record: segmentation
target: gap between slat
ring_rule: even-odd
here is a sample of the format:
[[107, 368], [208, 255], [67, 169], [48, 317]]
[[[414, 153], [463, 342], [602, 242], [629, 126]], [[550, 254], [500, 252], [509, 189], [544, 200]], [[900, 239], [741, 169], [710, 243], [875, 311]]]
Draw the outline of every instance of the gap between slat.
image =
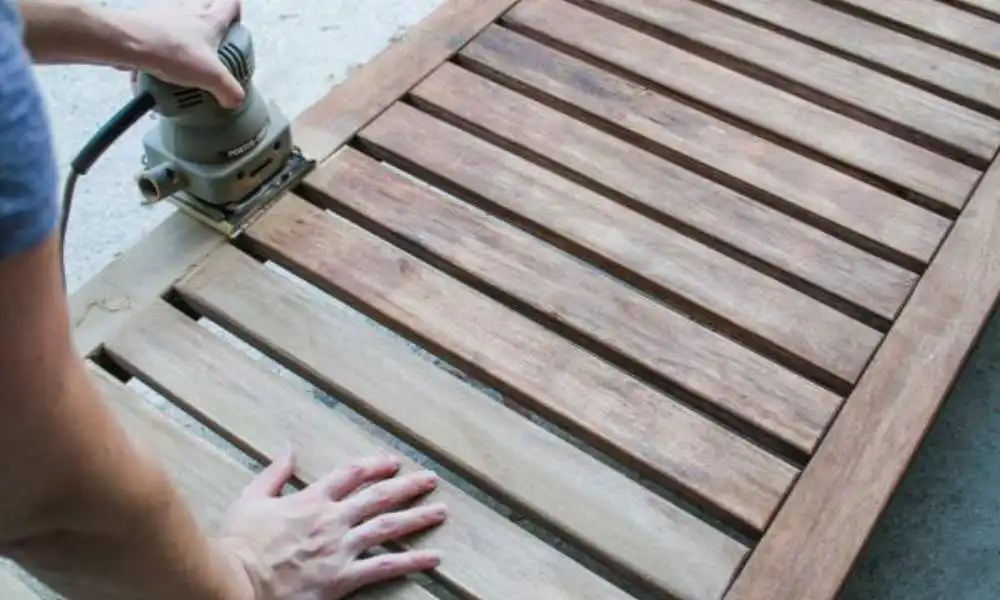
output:
[[[980, 170], [985, 168], [1000, 143], [1000, 122], [834, 55], [822, 53], [811, 47], [764, 29], [757, 32], [747, 31], [757, 26], [691, 0], [661, 0], [654, 5], [647, 1], [631, 2], [623, 0], [569, 0], [575, 4], [629, 27], [769, 85]], [[795, 64], [801, 53], [815, 53], [814, 61], [806, 67]], [[872, 95], [861, 95], [853, 87], [854, 82]], [[827, 68], [826, 78], [813, 73], [821, 67]], [[783, 54], [782, 58], [774, 58], [775, 53]], [[764, 56], [769, 49], [773, 56]]]
[[[561, 0], [523, 0], [501, 21], [506, 27], [645, 86], [683, 101], [763, 137], [877, 185], [951, 218], [955, 216], [980, 175], [976, 170], [747, 77]], [[658, 56], [659, 60], [641, 60], [641, 56]]]

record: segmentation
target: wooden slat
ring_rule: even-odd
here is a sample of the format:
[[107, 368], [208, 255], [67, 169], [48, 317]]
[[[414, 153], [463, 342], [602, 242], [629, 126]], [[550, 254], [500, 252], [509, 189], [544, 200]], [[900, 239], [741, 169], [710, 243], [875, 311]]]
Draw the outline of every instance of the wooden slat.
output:
[[504, 17], [504, 22], [521, 30], [535, 32], [559, 43], [633, 73], [701, 103], [718, 109], [858, 169], [869, 172], [903, 188], [914, 191], [951, 209], [960, 208], [980, 175], [976, 170], [753, 79], [560, 0], [523, 0]]
[[[332, 410], [203, 329], [171, 307], [161, 304], [149, 310], [108, 344], [109, 351], [129, 369], [227, 435], [260, 454], [271, 457], [280, 451], [284, 440], [295, 440], [299, 447], [300, 477], [307, 483], [357, 457], [400, 453], [362, 430], [348, 418]], [[444, 558], [436, 574], [473, 599], [537, 598], [572, 599], [580, 598], [623, 599], [630, 597], [448, 482], [440, 482], [435, 492], [419, 502], [442, 502], [449, 507], [449, 521], [441, 527], [408, 540], [406, 546], [440, 550]], [[236, 264], [225, 260], [216, 263], [210, 287], [218, 287], [235, 273], [215, 270], [224, 263]], [[275, 298], [294, 293], [290, 282], [271, 280], [267, 289], [279, 292]], [[239, 279], [236, 287], [253, 296], [262, 292], [258, 281]], [[340, 334], [337, 329], [318, 329], [319, 323], [305, 320], [305, 327], [324, 338]], [[421, 468], [413, 460], [403, 457], [403, 473]], [[712, 590], [718, 593], [725, 583], [717, 572]], [[257, 316], [265, 321], [275, 313], [273, 305]], [[739, 557], [729, 555], [730, 573]], [[418, 401], [411, 395], [399, 395], [398, 400]], [[686, 533], [701, 533], [696, 526]], [[294, 319], [306, 316], [296, 311]]]
[[727, 598], [731, 600], [832, 600], [905, 471], [1000, 296], [1000, 164], [994, 163], [882, 346], [763, 539]]
[[958, 0], [959, 3], [971, 9], [977, 9], [982, 11], [989, 16], [1000, 19], [1000, 0]]
[[1000, 23], [988, 19], [937, 0], [893, 0], [889, 2], [882, 0], [836, 0], [837, 2], [927, 34], [936, 38], [977, 53], [994, 60], [1000, 59]]
[[409, 89], [517, 2], [519, 0], [446, 0], [435, 12], [408, 31], [399, 43], [393, 44], [298, 116], [293, 123], [294, 142], [313, 157], [327, 157]]
[[914, 282], [913, 274], [870, 255], [812, 227], [683, 168], [454, 65], [446, 64], [413, 90], [413, 97], [434, 112], [444, 111], [502, 138], [505, 143], [519, 144], [660, 214], [719, 240], [778, 269], [791, 274], [890, 320], [894, 317]]
[[[147, 405], [144, 399], [96, 367], [91, 366], [91, 372], [104, 397], [131, 439], [155, 455], [205, 530], [213, 532], [231, 503], [236, 499], [253, 476], [252, 472], [201, 439], [188, 432]], [[435, 600], [434, 596], [412, 581], [397, 580], [390, 583], [368, 588], [357, 593], [357, 600]]]
[[[360, 129], [511, 6], [517, 0], [446, 0], [435, 12], [405, 33], [402, 39], [391, 45], [295, 118], [292, 122], [294, 141], [309, 155], [321, 163]], [[198, 263], [225, 240], [222, 235], [181, 213], [175, 213], [124, 254], [116, 259], [72, 295], [69, 303], [75, 343], [79, 352], [88, 356], [97, 351], [105, 338], [169, 287], [170, 283]]]
[[493, 26], [475, 39], [460, 55], [464, 64], [532, 95], [545, 94], [585, 112], [588, 117], [637, 135], [642, 145], [659, 145], [676, 153], [683, 159], [693, 159], [717, 174], [734, 176], [752, 188], [774, 196], [786, 209], [866, 247], [886, 248], [912, 262], [927, 263], [951, 222], [891, 194], [700, 111], [541, 44], [509, 30]]
[[[678, 221], [696, 222], [706, 229], [719, 231], [796, 272], [807, 271], [813, 278], [829, 278], [831, 273], [842, 273], [840, 291], [852, 297], [887, 284], [877, 279], [857, 290], [845, 291], [844, 287], [860, 280], [849, 275], [856, 262], [843, 256], [846, 245], [807, 227], [777, 213], [617, 139], [454, 66], [446, 65], [412, 91], [415, 98], [433, 111], [445, 111], [505, 137], [505, 141], [521, 143], [549, 159], [563, 161], [580, 173], [614, 187]], [[677, 241], [694, 256], [675, 255], [673, 291], [684, 298], [844, 380], [854, 381], [880, 338], [880, 333], [785, 285], [700, 244]], [[807, 333], [790, 321], [792, 314], [814, 325]], [[718, 278], [704, 276], [707, 269], [718, 272]], [[741, 289], [738, 302], [731, 291]], [[694, 267], [695, 263], [711, 264], [703, 268]], [[892, 314], [884, 305], [881, 314]], [[873, 299], [866, 306], [877, 307]]]
[[505, 389], [615, 456], [621, 457], [663, 483], [677, 486], [755, 527], [763, 526], [795, 474], [796, 470], [576, 346], [348, 222], [290, 196], [251, 228], [250, 235], [262, 252], [308, 280], [385, 323], [419, 339]]
[[[333, 204], [341, 204], [388, 228], [399, 236], [516, 297], [540, 311], [583, 332], [666, 377], [678, 381], [707, 400], [809, 453], [840, 403], [839, 397], [696, 324], [531, 236], [468, 205], [443, 196], [357, 152], [346, 149], [312, 180]], [[410, 139], [417, 148], [423, 145], [423, 137], [402, 124], [418, 124], [429, 117], [397, 107], [376, 122], [379, 128]], [[465, 154], [459, 145], [450, 153]], [[447, 152], [439, 158], [452, 160]]]
[[904, 34], [813, 1], [793, 0], [712, 0], [717, 3], [772, 24], [843, 52], [892, 69], [896, 74], [923, 82], [969, 100], [994, 111], [1000, 110], [1000, 80], [996, 69]]
[[19, 580], [12, 572], [8, 571], [4, 565], [0, 565], [0, 597], [4, 600], [39, 600], [39, 597], [26, 585]]
[[[493, 489], [634, 574], [683, 598], [719, 598], [747, 549], [516, 414], [414, 354], [404, 343], [380, 335], [354, 316], [288, 286], [288, 282], [239, 255], [226, 251], [181, 285], [188, 297], [215, 317], [234, 324], [296, 369], [301, 369], [364, 410], [440, 451], [447, 461]], [[359, 439], [353, 425], [336, 419], [329, 411], [170, 309], [160, 305], [111, 343], [111, 350], [205, 417], [251, 442], [266, 439], [269, 448], [278, 435], [309, 438], [322, 427], [351, 430], [347, 440]], [[530, 539], [523, 543], [524, 560], [493, 554], [481, 559], [506, 561], [482, 568], [495, 570], [498, 577], [523, 577], [522, 566], [550, 555]], [[209, 371], [191, 378], [191, 362], [201, 354], [213, 357]], [[371, 441], [358, 448], [348, 440], [344, 451], [369, 451]], [[274, 312], [280, 306], [282, 321], [260, 317]], [[304, 332], [336, 331], [336, 335], [299, 335]], [[538, 585], [539, 571], [525, 584]], [[652, 527], [659, 535], [644, 535]], [[448, 562], [466, 560], [461, 554]], [[262, 429], [273, 430], [265, 439]]]
[[864, 111], [897, 125], [893, 129], [916, 132], [969, 154], [984, 163], [990, 161], [1000, 142], [1000, 122], [989, 117], [866, 67], [689, 0], [594, 0], [596, 5], [614, 10], [673, 34], [729, 55], [718, 60], [725, 62], [734, 57], [742, 64], [752, 66], [758, 73], [773, 74], [789, 82], [793, 89], [803, 86], [820, 92], [851, 108], [851, 112]]

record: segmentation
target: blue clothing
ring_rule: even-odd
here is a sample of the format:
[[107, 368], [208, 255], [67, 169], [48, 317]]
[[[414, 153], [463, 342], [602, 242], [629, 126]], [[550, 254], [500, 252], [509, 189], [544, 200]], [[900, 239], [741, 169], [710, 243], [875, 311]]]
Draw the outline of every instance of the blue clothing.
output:
[[58, 225], [59, 212], [58, 197], [58, 174], [46, 108], [32, 70], [30, 57], [23, 44], [21, 19], [14, 0], [0, 0], [0, 260], [29, 249], [47, 238]]

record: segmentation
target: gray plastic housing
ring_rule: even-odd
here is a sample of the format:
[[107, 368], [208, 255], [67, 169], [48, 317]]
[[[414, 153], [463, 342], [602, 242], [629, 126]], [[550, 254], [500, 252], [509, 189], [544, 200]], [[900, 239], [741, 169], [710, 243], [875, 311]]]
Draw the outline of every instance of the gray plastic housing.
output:
[[279, 171], [292, 151], [290, 124], [286, 116], [275, 106], [269, 105], [251, 83], [254, 67], [252, 38], [245, 27], [238, 23], [232, 26], [220, 44], [218, 56], [243, 85], [246, 92], [245, 102], [236, 109], [224, 109], [207, 91], [170, 84], [146, 73], [139, 74], [139, 90], [151, 93], [156, 101], [155, 110], [160, 116], [156, 127], [143, 137], [146, 170], [138, 175], [139, 188], [147, 203], [161, 200], [177, 191], [183, 191], [206, 203], [219, 206], [236, 203], [250, 194]]

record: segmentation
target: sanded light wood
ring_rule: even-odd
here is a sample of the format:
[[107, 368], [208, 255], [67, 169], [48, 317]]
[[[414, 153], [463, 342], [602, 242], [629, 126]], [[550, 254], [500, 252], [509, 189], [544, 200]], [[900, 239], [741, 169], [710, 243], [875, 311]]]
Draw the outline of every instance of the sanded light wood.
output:
[[[918, 39], [813, 1], [791, 0], [713, 0], [717, 3], [770, 23], [859, 58], [865, 59], [894, 70], [897, 74], [927, 83], [994, 110], [1000, 110], [1000, 80], [996, 69]], [[1000, 7], [994, 0], [977, 0], [985, 6], [987, 2]]]
[[[120, 383], [98, 368], [91, 365], [90, 370], [104, 398], [134, 443], [155, 456], [207, 533], [212, 534], [229, 505], [238, 497], [244, 487], [254, 477], [252, 472], [200, 438], [188, 432], [147, 404], [146, 400]], [[435, 600], [434, 596], [412, 581], [396, 580], [389, 583], [364, 589], [356, 593], [357, 600]], [[149, 306], [158, 306], [156, 301]], [[144, 313], [148, 307], [138, 313]]]
[[[346, 312], [290, 286], [288, 281], [228, 249], [216, 256], [181, 286], [186, 296], [210, 314], [243, 331], [290, 366], [322, 381], [365, 411], [437, 449], [453, 464], [517, 503], [642, 578], [684, 598], [718, 598], [747, 549], [684, 512], [419, 357], [402, 342], [381, 335]], [[251, 410], [260, 419], [273, 419], [276, 435], [292, 436], [333, 418], [326, 409], [279, 377], [263, 369], [166, 306], [161, 304], [110, 343], [111, 351], [126, 357], [130, 366], [166, 387], [192, 410], [221, 425], [248, 421], [244, 413]], [[202, 353], [213, 356], [211, 373], [190, 377], [192, 358]], [[206, 376], [229, 389], [210, 394], [199, 392]], [[336, 335], [302, 335], [306, 332], [337, 331]], [[277, 312], [283, 316], [281, 320], [258, 317]], [[501, 576], [516, 575], [498, 565]], [[230, 428], [237, 434], [250, 424]], [[660, 535], [643, 535], [654, 527]], [[337, 422], [338, 429], [354, 427]]]
[[921, 282], [884, 343], [758, 547], [727, 598], [731, 600], [833, 600], [911, 460], [1000, 297], [1000, 166], [994, 163]]
[[664, 215], [722, 241], [781, 270], [793, 274], [884, 317], [892, 319], [915, 280], [912, 274], [786, 215], [754, 201], [707, 178], [694, 173], [461, 68], [446, 64], [413, 90], [413, 96], [436, 111], [444, 111], [487, 130], [513, 144], [519, 144]]
[[0, 565], [0, 597], [4, 600], [39, 600], [39, 596], [34, 593], [30, 588], [19, 580], [12, 572], [7, 572], [5, 565]]
[[968, 153], [984, 162], [990, 160], [1000, 143], [1000, 121], [866, 67], [689, 0], [594, 0], [597, 5], [610, 8], [679, 36], [725, 53], [766, 73], [773, 73], [799, 85], [819, 91], [856, 109], [876, 115], [898, 126], [923, 134]]
[[855, 8], [930, 35], [960, 47], [968, 49], [993, 59], [1000, 59], [1000, 23], [947, 4], [938, 0], [893, 0], [889, 2], [882, 0], [836, 0], [844, 5]]
[[675, 92], [718, 109], [852, 166], [871, 173], [953, 209], [960, 208], [978, 179], [979, 172], [967, 166], [726, 68], [560, 0], [522, 0], [504, 18], [504, 22], [523, 30], [530, 30], [643, 77]]
[[[494, 26], [486, 30], [460, 53], [463, 63], [523, 91], [545, 94], [586, 112], [589, 117], [626, 130], [713, 170], [733, 177], [784, 202], [786, 209], [862, 245], [888, 248], [916, 263], [927, 263], [951, 222], [905, 200], [682, 103], [506, 29]], [[887, 312], [899, 303], [898, 289], [876, 300], [870, 299], [876, 290], [854, 292], [858, 300], [867, 299]], [[834, 265], [827, 264], [832, 276], [868, 279], [852, 267], [847, 274], [839, 273]], [[899, 282], [903, 276], [895, 274], [882, 283]], [[870, 274], [880, 281], [886, 275]], [[830, 284], [840, 288], [851, 283]]]
[[[475, 208], [435, 192], [355, 151], [345, 149], [311, 180], [334, 204], [341, 204], [385, 226], [398, 235], [528, 303], [540, 311], [574, 327], [669, 378], [676, 379], [711, 402], [807, 452], [811, 450], [841, 401], [832, 393], [695, 324], [658, 303], [510, 225], [505, 224]], [[403, 126], [403, 122], [418, 123], [421, 119], [391, 110], [382, 126], [422, 147], [422, 137]], [[620, 228], [619, 235], [628, 238], [628, 231]], [[450, 152], [464, 153], [460, 146]], [[450, 153], [439, 156], [451, 161]]]
[[[343, 415], [332, 410], [203, 329], [171, 307], [161, 304], [151, 309], [107, 344], [111, 353], [153, 385], [261, 455], [274, 457], [286, 441], [293, 440], [298, 448], [299, 475], [306, 484], [355, 458], [399, 453], [386, 443], [377, 440]], [[406, 546], [440, 550], [444, 558], [436, 574], [472, 598], [484, 600], [514, 598], [591, 599], [625, 599], [629, 596], [449, 483], [440, 481], [437, 489], [419, 502], [443, 502], [449, 507], [449, 519], [443, 526], [407, 540]], [[236, 287], [253, 296], [262, 292], [253, 282], [237, 279]], [[272, 290], [294, 295], [290, 282], [271, 281]], [[325, 337], [338, 335], [336, 329], [317, 329], [318, 323], [311, 322], [311, 329]], [[403, 457], [403, 473], [421, 468], [414, 461]], [[723, 573], [716, 573], [712, 591], [719, 591]], [[696, 534], [708, 529], [695, 524], [684, 533]], [[273, 305], [264, 314], [279, 316]], [[731, 573], [738, 555], [729, 557]], [[212, 277], [212, 286], [223, 282], [220, 278]], [[261, 313], [254, 322], [268, 319]]]
[[559, 421], [608, 452], [635, 464], [664, 484], [677, 486], [755, 527], [763, 527], [797, 470], [557, 335], [467, 287], [351, 223], [290, 196], [252, 227], [249, 234], [264, 254], [331, 293], [343, 298], [368, 314], [417, 338], [510, 389], [533, 407]]
[[313, 158], [323, 158], [329, 155], [439, 64], [447, 59], [478, 33], [515, 4], [519, 0], [448, 0], [408, 32], [400, 42], [391, 45], [374, 60], [369, 62], [298, 116], [293, 123], [293, 136], [297, 145]]
[[[448, 112], [531, 148], [550, 159], [565, 161], [578, 172], [614, 188], [678, 220], [696, 221], [707, 229], [721, 230], [746, 245], [793, 270], [829, 275], [829, 263], [844, 260], [843, 252], [848, 246], [723, 188], [650, 154], [453, 65], [445, 65], [412, 91], [422, 103]], [[699, 244], [688, 243], [694, 257], [676, 259], [677, 264], [686, 260], [688, 265], [670, 264], [678, 280], [672, 291], [762, 338], [849, 382], [855, 380], [881, 336], [877, 331], [777, 281]], [[792, 323], [800, 319], [812, 325], [807, 332]], [[707, 271], [716, 272], [715, 277], [705, 277]], [[740, 289], [738, 301], [732, 292]]]

